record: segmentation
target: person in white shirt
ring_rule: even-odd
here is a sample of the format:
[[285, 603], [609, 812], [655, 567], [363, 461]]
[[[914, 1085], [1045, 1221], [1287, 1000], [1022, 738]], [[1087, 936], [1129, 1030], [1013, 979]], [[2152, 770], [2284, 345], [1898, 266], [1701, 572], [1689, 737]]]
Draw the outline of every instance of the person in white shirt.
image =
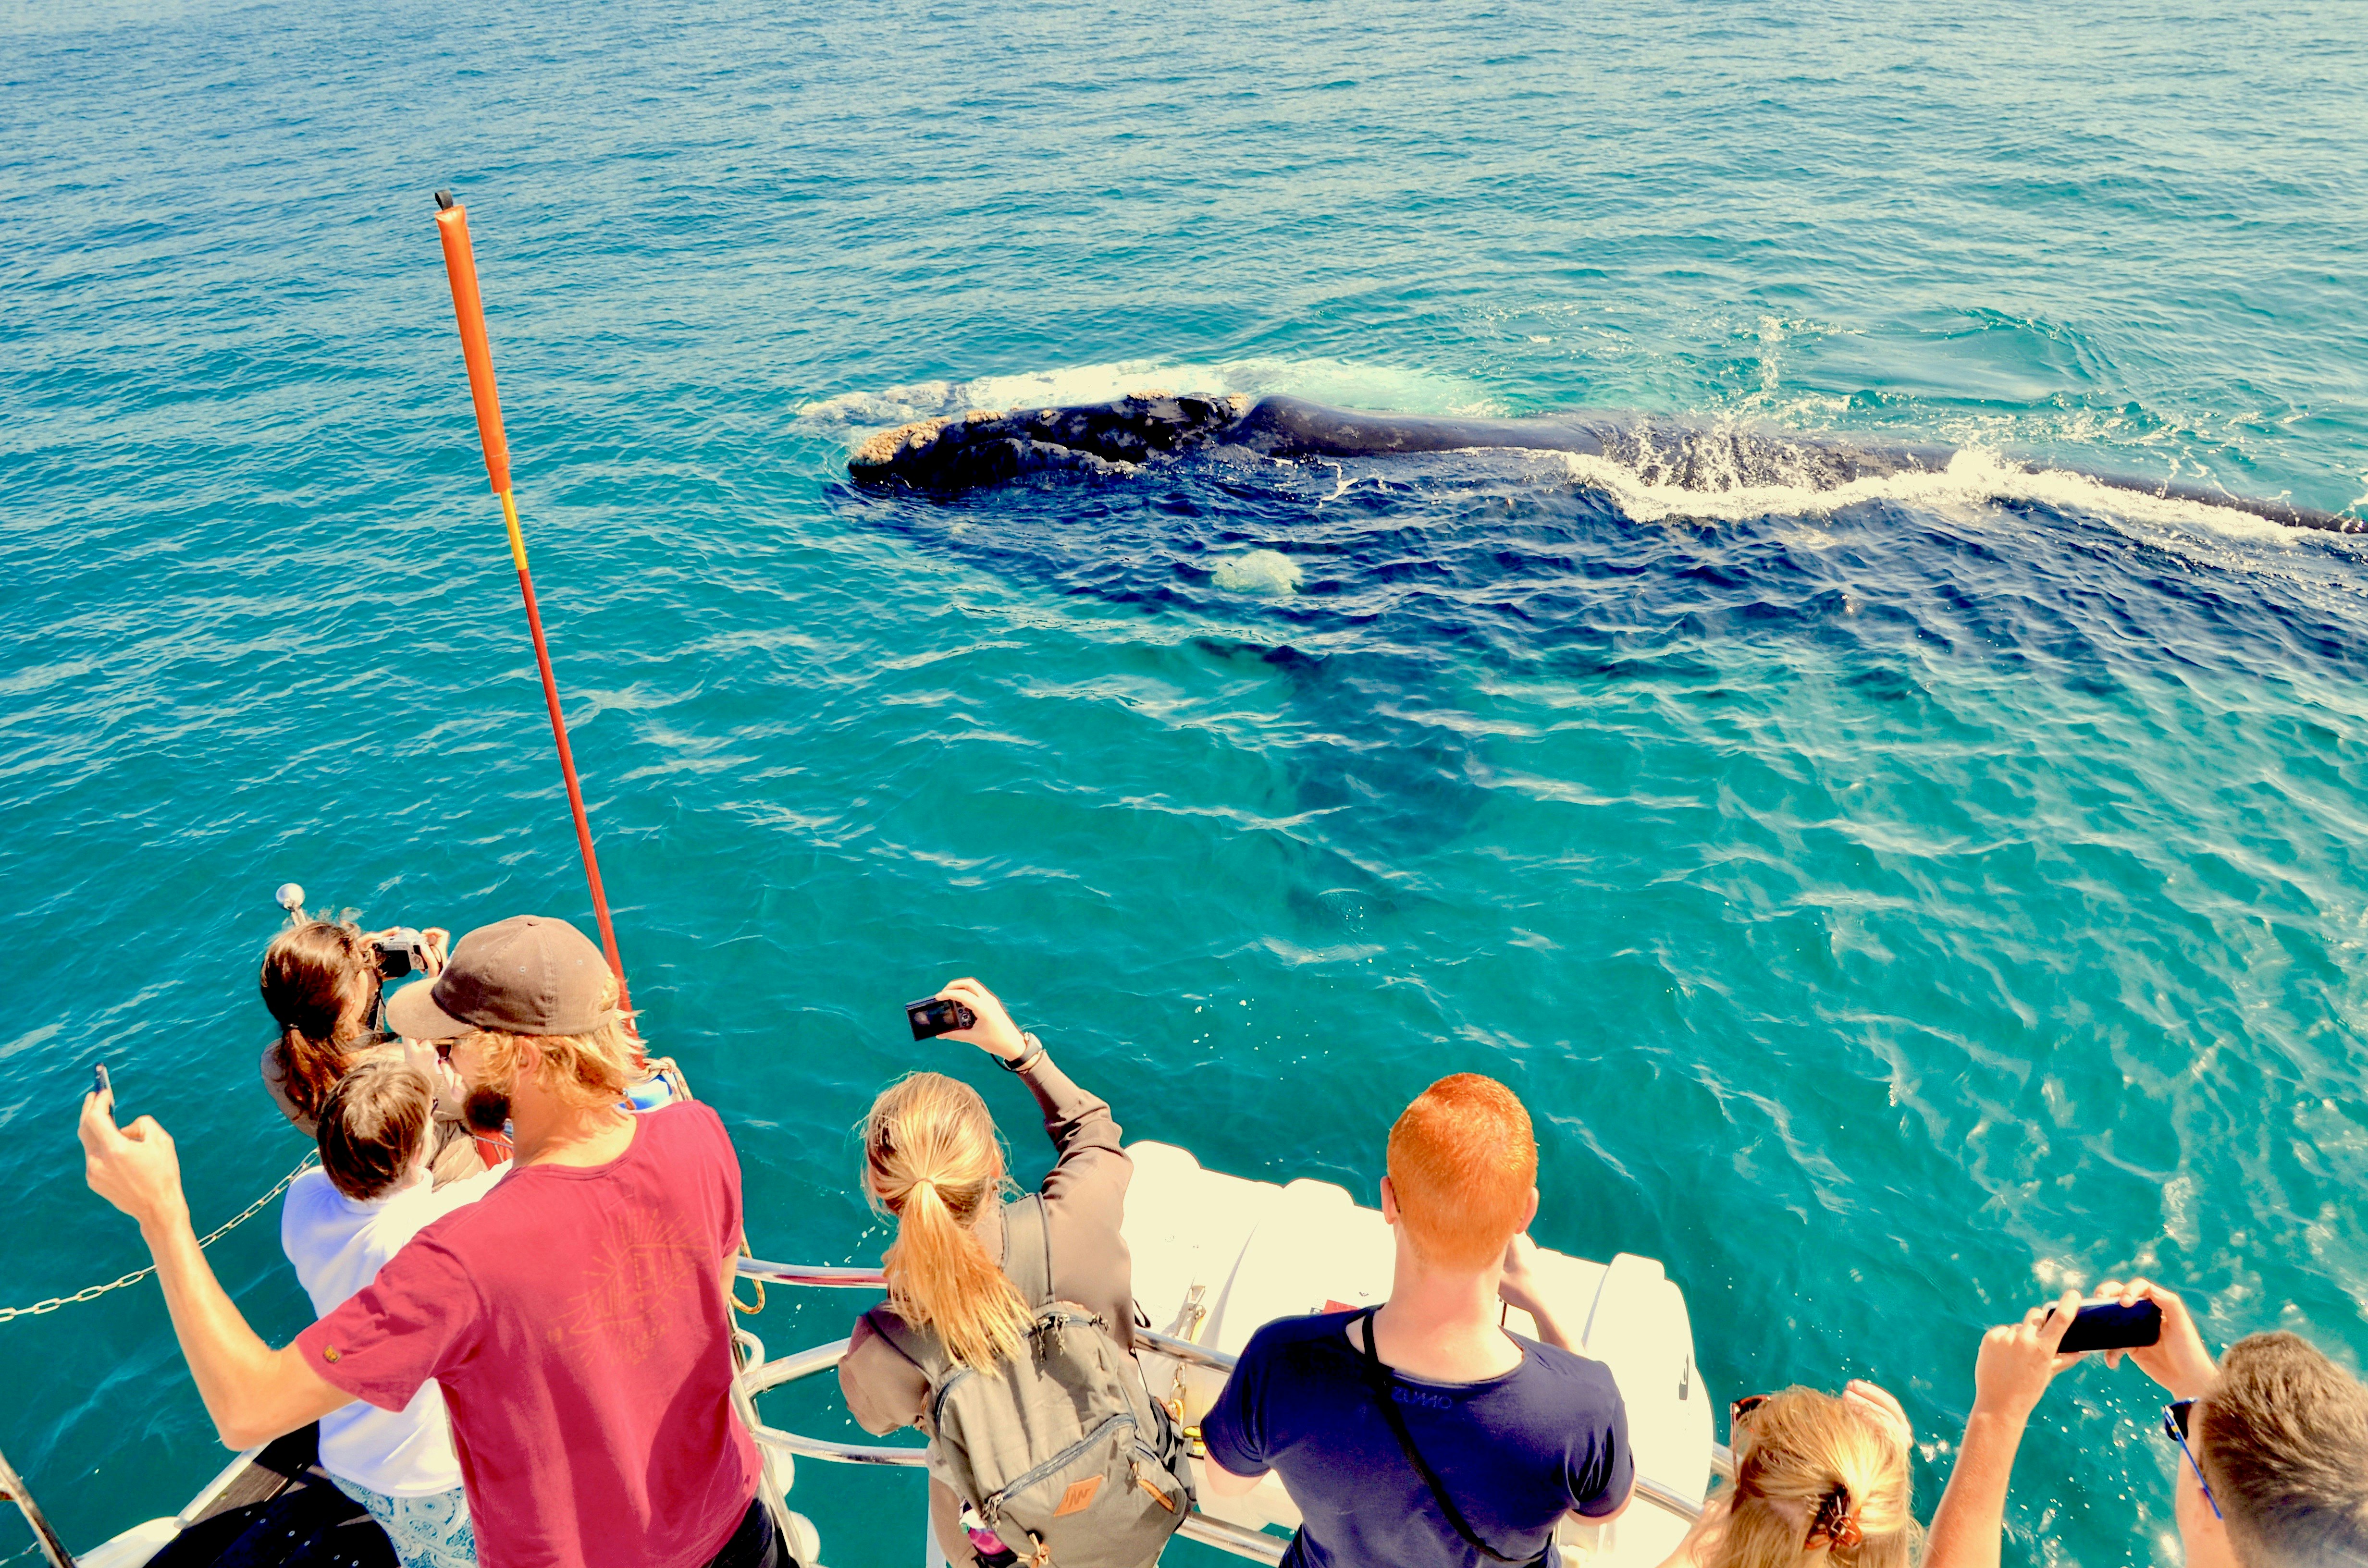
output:
[[[320, 1316], [324, 1317], [373, 1280], [381, 1267], [420, 1230], [484, 1195], [510, 1170], [507, 1162], [438, 1188], [429, 1176], [433, 1087], [426, 1073], [404, 1062], [374, 1058], [357, 1064], [335, 1085], [320, 1108], [318, 1139], [322, 1168], [306, 1172], [290, 1186], [282, 1210], [281, 1244]], [[402, 1411], [389, 1412], [358, 1400], [321, 1418], [319, 1448], [322, 1469], [384, 1528], [404, 1568], [476, 1568], [475, 1542], [441, 1389], [430, 1379]]]

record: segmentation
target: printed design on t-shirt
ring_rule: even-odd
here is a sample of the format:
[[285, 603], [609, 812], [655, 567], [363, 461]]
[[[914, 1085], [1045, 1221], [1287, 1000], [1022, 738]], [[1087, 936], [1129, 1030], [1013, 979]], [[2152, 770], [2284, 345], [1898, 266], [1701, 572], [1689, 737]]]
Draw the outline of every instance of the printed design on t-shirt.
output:
[[670, 1213], [629, 1212], [616, 1217], [584, 1266], [587, 1288], [566, 1303], [547, 1331], [554, 1349], [597, 1341], [607, 1353], [635, 1364], [647, 1358], [669, 1327], [700, 1312], [698, 1278], [708, 1256], [689, 1227]]

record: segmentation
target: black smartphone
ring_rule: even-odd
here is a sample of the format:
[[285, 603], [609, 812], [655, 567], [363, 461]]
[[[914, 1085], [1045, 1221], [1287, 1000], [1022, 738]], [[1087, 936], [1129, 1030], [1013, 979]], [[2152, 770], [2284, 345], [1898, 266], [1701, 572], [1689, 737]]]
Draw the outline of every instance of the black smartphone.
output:
[[2148, 1346], [2159, 1342], [2162, 1326], [2161, 1308], [2152, 1301], [2140, 1301], [2126, 1306], [2117, 1302], [2098, 1302], [2080, 1307], [2058, 1348], [2062, 1353]]
[[967, 1029], [975, 1026], [977, 1018], [973, 1011], [959, 1002], [937, 997], [928, 997], [907, 1003], [905, 1007], [915, 1040], [930, 1039], [958, 1029]]
[[94, 1093], [105, 1100], [108, 1110], [113, 1109], [113, 1095], [108, 1070], [103, 1062], [96, 1065], [94, 1071]]

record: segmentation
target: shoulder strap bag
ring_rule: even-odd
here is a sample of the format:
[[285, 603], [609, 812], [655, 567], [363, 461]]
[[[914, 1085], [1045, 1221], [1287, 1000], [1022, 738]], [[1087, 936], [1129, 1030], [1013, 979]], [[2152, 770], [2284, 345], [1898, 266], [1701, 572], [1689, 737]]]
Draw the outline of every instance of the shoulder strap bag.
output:
[[1509, 1556], [1492, 1548], [1473, 1529], [1439, 1476], [1420, 1454], [1393, 1396], [1395, 1371], [1378, 1358], [1373, 1327], [1374, 1309], [1368, 1309], [1350, 1323], [1361, 1325], [1361, 1353], [1369, 1382], [1384, 1416], [1412, 1468], [1424, 1482], [1446, 1520], [1465, 1543], [1491, 1562], [1523, 1568], [1536, 1568], [1549, 1561], [1553, 1545], [1551, 1534], [1544, 1549], [1531, 1558]]
[[1042, 1193], [1032, 1193], [1003, 1205], [1002, 1217], [1005, 1233], [1000, 1267], [1026, 1304], [1033, 1311], [1050, 1305], [1054, 1299], [1049, 1220]]

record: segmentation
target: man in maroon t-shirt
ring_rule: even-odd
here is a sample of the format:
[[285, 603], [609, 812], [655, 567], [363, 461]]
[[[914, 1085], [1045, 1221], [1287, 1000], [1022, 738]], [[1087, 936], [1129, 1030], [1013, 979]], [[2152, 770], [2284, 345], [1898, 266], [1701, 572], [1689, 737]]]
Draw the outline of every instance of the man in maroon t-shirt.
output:
[[142, 1224], [184, 1353], [223, 1442], [237, 1449], [269, 1440], [358, 1398], [396, 1411], [432, 1376], [445, 1394], [484, 1568], [772, 1568], [786, 1559], [757, 1491], [758, 1461], [751, 1437], [732, 1408], [728, 1293], [742, 1230], [739, 1168], [719, 1119], [698, 1103], [636, 1116], [619, 1108], [635, 1058], [600, 951], [565, 922], [522, 915], [468, 934], [441, 974], [389, 998], [389, 1024], [406, 1039], [446, 1040], [480, 1125], [511, 1119], [516, 1165], [484, 1199], [429, 1226], [382, 1267], [373, 1283], [278, 1351], [256, 1336], [216, 1281], [192, 1235], [172, 1141], [150, 1117], [119, 1131], [102, 1096], [86, 1097], [81, 1126], [90, 1187]]

